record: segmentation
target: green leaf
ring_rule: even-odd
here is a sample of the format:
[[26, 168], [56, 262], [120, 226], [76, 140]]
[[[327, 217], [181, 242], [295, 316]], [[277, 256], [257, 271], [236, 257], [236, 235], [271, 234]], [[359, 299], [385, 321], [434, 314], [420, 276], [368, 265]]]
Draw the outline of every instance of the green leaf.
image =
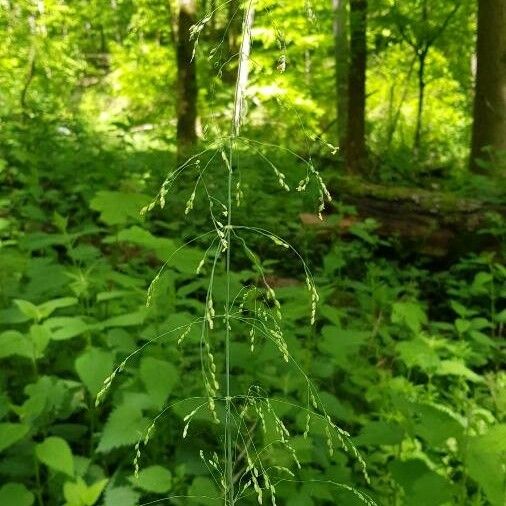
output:
[[67, 340], [82, 334], [88, 330], [88, 325], [83, 321], [82, 317], [76, 316], [72, 317], [56, 317], [47, 319], [44, 323], [44, 326], [50, 331], [51, 339], [57, 341]]
[[101, 324], [103, 328], [118, 327], [132, 326], [141, 325], [144, 321], [146, 315], [145, 311], [140, 311], [132, 313], [118, 316], [110, 318], [106, 320]]
[[422, 306], [416, 302], [395, 302], [392, 307], [392, 322], [406, 325], [411, 330], [416, 334], [420, 332], [423, 325], [427, 323], [427, 316]]
[[161, 466], [154, 465], [143, 469], [139, 473], [138, 478], [130, 477], [129, 480], [133, 485], [146, 491], [161, 494], [168, 492], [172, 486], [172, 476], [169, 470]]
[[48, 437], [41, 443], [36, 445], [35, 450], [38, 459], [44, 464], [52, 469], [66, 474], [69, 476], [74, 476], [74, 462], [72, 452], [66, 441], [58, 437]]
[[209, 478], [203, 477], [195, 477], [189, 489], [188, 493], [194, 502], [205, 506], [212, 505], [217, 505], [223, 502], [213, 482]]
[[100, 212], [100, 219], [109, 225], [113, 225], [124, 224], [132, 218], [137, 221], [141, 220], [140, 213], [141, 209], [150, 202], [150, 197], [144, 194], [132, 193], [127, 193], [111, 191], [99, 191], [91, 201], [90, 204], [91, 209]]
[[65, 482], [63, 490], [66, 502], [65, 506], [92, 506], [96, 504], [99, 499], [102, 492], [109, 480], [105, 479], [98, 481], [92, 485], [88, 486], [80, 477], [76, 482]]
[[446, 503], [450, 501], [454, 492], [454, 487], [446, 478], [429, 469], [426, 463], [421, 460], [415, 459], [404, 461], [396, 460], [390, 463], [388, 467], [394, 479], [405, 491], [403, 505], [408, 506], [438, 506]]
[[22, 313], [29, 318], [36, 321], [40, 319], [40, 314], [36, 305], [28, 301], [20, 299], [15, 299], [14, 302]]
[[26, 488], [23, 484], [15, 483], [8, 483], [0, 488], [0, 505], [5, 506], [31, 506], [34, 502], [35, 497], [33, 493]]
[[178, 248], [171, 239], [157, 237], [153, 235], [148, 231], [137, 226], [135, 226], [128, 229], [122, 230], [118, 233], [115, 239], [119, 241], [125, 241], [154, 251], [158, 259], [164, 261]]
[[75, 362], [75, 368], [79, 377], [90, 393], [92, 397], [95, 397], [102, 387], [104, 381], [111, 373], [113, 369], [114, 358], [112, 353], [96, 348], [91, 348], [79, 356]]
[[404, 341], [397, 344], [396, 349], [400, 357], [409, 368], [420, 367], [422, 370], [430, 372], [436, 370], [440, 362], [440, 360], [435, 350], [424, 340], [420, 338], [417, 338], [411, 341]]
[[41, 358], [50, 340], [51, 335], [47, 328], [42, 325], [38, 324], [33, 324], [30, 328], [30, 334], [29, 334], [32, 344], [36, 358]]
[[104, 506], [137, 506], [140, 495], [129, 487], [124, 486], [122, 487], [108, 488], [105, 493]]
[[502, 424], [491, 427], [485, 435], [477, 436], [470, 438], [467, 446], [466, 457], [467, 471], [470, 477], [482, 488], [491, 504], [494, 506], [503, 506], [506, 502], [506, 476], [504, 472], [504, 467], [506, 464], [506, 424]]
[[153, 235], [148, 231], [137, 226], [131, 228], [120, 231], [115, 238], [111, 237], [107, 242], [112, 242], [113, 239], [132, 243], [153, 251], [159, 260], [164, 262], [168, 260], [168, 266], [174, 268], [183, 273], [194, 274], [197, 267], [205, 253], [197, 248], [186, 246], [178, 250], [181, 246], [181, 244], [170, 239], [158, 237]]
[[8, 330], [0, 334], [0, 358], [3, 358], [13, 356], [19, 356], [30, 359], [33, 359], [33, 346], [28, 338], [20, 332], [12, 330]]
[[493, 280], [493, 275], [489, 272], [478, 272], [475, 276], [472, 283], [470, 289], [472, 293], [477, 295], [484, 294], [488, 294], [490, 289], [490, 285]]
[[64, 297], [62, 298], [54, 299], [46, 302], [38, 306], [38, 309], [41, 319], [47, 318], [49, 316], [56, 310], [59, 309], [73, 306], [78, 304], [78, 299], [74, 297]]
[[436, 371], [436, 374], [442, 376], [457, 376], [462, 377], [470, 381], [475, 383], [484, 381], [482, 377], [475, 373], [461, 362], [454, 360], [443, 360], [440, 364]]
[[353, 329], [342, 329], [338, 327], [328, 326], [324, 326], [322, 330], [322, 339], [319, 340], [318, 346], [320, 350], [332, 356], [337, 364], [344, 368], [350, 367], [349, 355], [356, 355], [361, 346], [366, 342], [370, 334], [368, 331], [357, 330]]
[[58, 413], [67, 397], [69, 393], [67, 385], [65, 381], [53, 377], [43, 376], [38, 379], [36, 383], [30, 384], [25, 387], [25, 392], [29, 398], [16, 410], [21, 417], [27, 422], [32, 422], [38, 417], [44, 414], [54, 413]]
[[178, 371], [174, 365], [165, 361], [150, 357], [147, 357], [141, 360], [140, 371], [140, 376], [148, 393], [158, 407], [162, 407], [178, 380]]
[[459, 334], [463, 334], [468, 330], [471, 328], [471, 321], [459, 318], [455, 320], [455, 326]]
[[466, 318], [471, 316], [476, 313], [475, 312], [475, 311], [469, 309], [460, 303], [452, 300], [450, 304], [453, 310], [462, 318]]
[[446, 441], [451, 437], [459, 439], [464, 435], [464, 422], [454, 413], [447, 408], [441, 405], [424, 403], [412, 403], [410, 407], [411, 414], [410, 415], [414, 434], [423, 438], [433, 447], [443, 446]]
[[0, 451], [1, 451], [7, 448], [23, 438], [27, 434], [29, 430], [29, 426], [24, 424], [16, 423], [0, 423]]
[[362, 429], [359, 435], [355, 440], [356, 443], [360, 445], [398, 445], [404, 438], [404, 429], [398, 423], [379, 421], [373, 421], [366, 424]]
[[115, 408], [110, 415], [104, 427], [97, 451], [102, 452], [107, 452], [115, 448], [133, 444], [138, 441], [140, 432], [145, 428], [146, 422], [139, 407], [127, 405], [122, 405]]
[[38, 306], [36, 306], [32, 303], [28, 301], [20, 299], [15, 299], [14, 301], [22, 313], [34, 321], [39, 321], [46, 318], [52, 314], [56, 309], [68, 307], [78, 304], [78, 299], [71, 297], [65, 297], [48, 301]]

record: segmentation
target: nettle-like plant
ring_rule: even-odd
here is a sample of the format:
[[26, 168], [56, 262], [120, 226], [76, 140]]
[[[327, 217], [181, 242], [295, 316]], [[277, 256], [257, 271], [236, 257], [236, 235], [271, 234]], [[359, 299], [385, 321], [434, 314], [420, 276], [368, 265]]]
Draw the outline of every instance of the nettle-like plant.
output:
[[[271, 231], [233, 222], [234, 209], [240, 205], [243, 194], [241, 189], [240, 164], [236, 155], [240, 147], [252, 148], [272, 170], [282, 189], [290, 191], [285, 175], [262, 151], [262, 143], [241, 136], [241, 127], [245, 114], [244, 103], [249, 74], [251, 39], [255, 2], [250, 0], [245, 9], [230, 135], [220, 137], [168, 175], [155, 199], [141, 211], [145, 215], [158, 206], [163, 209], [172, 189], [182, 174], [194, 167], [197, 175], [193, 190], [186, 204], [185, 214], [190, 214], [200, 189], [208, 203], [211, 230], [194, 238], [176, 251], [161, 268], [148, 288], [147, 307], [151, 305], [157, 285], [173, 256], [192, 243], [207, 241], [207, 249], [196, 271], [198, 276], [206, 267], [210, 268], [204, 314], [186, 325], [174, 328], [148, 341], [125, 359], [106, 380], [95, 402], [99, 404], [109, 389], [114, 379], [134, 356], [158, 339], [171, 338], [180, 346], [195, 327], [200, 327], [200, 359], [204, 395], [176, 401], [165, 406], [140, 436], [135, 448], [134, 467], [138, 477], [142, 448], [148, 444], [160, 420], [176, 405], [191, 399], [197, 405], [184, 416], [183, 440], [190, 434], [192, 420], [204, 410], [208, 410], [215, 424], [223, 426], [221, 455], [200, 450], [200, 456], [220, 491], [225, 506], [232, 506], [254, 494], [261, 505], [266, 499], [276, 505], [276, 488], [279, 483], [290, 481], [300, 483], [290, 467], [301, 468], [297, 453], [291, 442], [292, 435], [279, 413], [279, 406], [294, 408], [305, 416], [304, 439], [312, 432], [324, 435], [330, 456], [338, 446], [356, 459], [367, 482], [368, 478], [365, 462], [352, 442], [349, 434], [335, 423], [327, 412], [316, 387], [291, 353], [284, 336], [283, 311], [275, 290], [270, 284], [258, 257], [249, 247], [246, 238], [250, 234], [255, 234], [292, 254], [301, 263], [307, 289], [310, 325], [315, 325], [319, 295], [312, 275], [306, 263], [294, 247]], [[231, 353], [232, 344], [248, 335], [250, 352], [254, 353], [259, 342], [272, 343], [279, 353], [280, 360], [291, 366], [305, 384], [305, 397], [300, 405], [274, 397], [261, 384], [252, 384], [243, 392], [234, 393]], [[241, 247], [262, 283], [242, 286], [235, 294], [232, 289], [232, 250]], [[305, 173], [295, 189], [302, 193], [311, 184], [315, 184], [319, 195], [318, 213], [320, 217], [331, 197], [322, 178], [310, 159], [304, 159], [292, 152], [305, 165]], [[215, 160], [221, 160], [219, 166], [225, 175], [225, 200], [210, 193], [207, 178]], [[224, 263], [226, 286], [225, 304], [221, 312], [215, 305], [214, 288], [216, 271], [220, 263]], [[327, 480], [323, 481], [312, 480], [346, 490], [354, 494], [364, 503], [371, 506], [375, 504], [368, 495], [348, 485]], [[267, 451], [277, 446], [287, 454], [293, 465], [276, 465]], [[208, 16], [193, 27], [192, 31], [196, 44]], [[224, 349], [224, 364], [217, 363], [215, 356], [218, 349]], [[275, 434], [264, 444], [261, 437], [269, 432]], [[210, 152], [207, 162], [201, 163]]]

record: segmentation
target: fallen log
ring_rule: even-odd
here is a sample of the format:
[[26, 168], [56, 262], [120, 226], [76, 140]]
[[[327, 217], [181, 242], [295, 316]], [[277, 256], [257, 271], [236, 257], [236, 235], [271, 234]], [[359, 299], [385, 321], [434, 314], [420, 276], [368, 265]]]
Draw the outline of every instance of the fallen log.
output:
[[486, 248], [498, 249], [498, 239], [485, 232], [490, 221], [490, 212], [505, 216], [506, 206], [490, 203], [477, 199], [463, 198], [453, 193], [444, 191], [384, 185], [368, 182], [358, 178], [346, 177], [338, 180], [333, 186], [333, 194], [337, 200], [353, 206], [357, 213], [340, 219], [337, 223], [329, 216], [321, 223], [316, 216], [305, 214], [300, 215], [301, 222], [309, 227], [318, 229], [325, 234], [334, 233], [346, 235], [353, 224], [368, 218], [373, 218], [378, 224], [377, 232], [380, 237], [397, 238], [412, 251], [437, 257], [454, 256]]

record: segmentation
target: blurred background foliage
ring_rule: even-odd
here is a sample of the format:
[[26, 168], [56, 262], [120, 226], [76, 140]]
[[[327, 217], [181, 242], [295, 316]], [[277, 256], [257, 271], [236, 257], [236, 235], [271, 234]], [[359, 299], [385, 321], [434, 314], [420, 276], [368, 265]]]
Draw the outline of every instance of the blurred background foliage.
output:
[[[483, 159], [469, 163], [477, 62], [477, 5], [476, 1], [410, 0], [352, 0], [351, 9], [367, 7], [364, 137], [367, 161], [357, 171], [346, 157], [348, 140], [356, 137], [338, 104], [348, 81], [336, 69], [355, 69], [350, 51], [350, 7], [341, 0], [257, 1], [247, 111], [238, 158], [243, 198], [235, 213], [237, 222], [269, 229], [293, 242], [313, 271], [322, 296], [315, 329], [309, 326], [307, 295], [301, 266], [282, 248], [253, 236], [247, 240], [281, 299], [289, 348], [317, 383], [329, 412], [352, 436], [368, 465], [371, 483], [367, 485], [353, 460], [343, 452], [327, 455], [324, 432], [292, 440], [303, 467], [293, 480], [278, 484], [279, 505], [361, 504], [356, 496], [330, 483], [342, 483], [368, 492], [381, 506], [505, 505], [506, 449], [506, 374], [504, 370], [505, 281], [504, 254], [504, 156], [484, 145]], [[219, 197], [224, 193], [224, 168], [214, 143], [229, 131], [243, 7], [241, 1], [107, 0], [0, 0], [0, 408], [0, 505], [5, 506], [134, 506], [164, 499], [167, 504], [221, 504], [218, 490], [198, 454], [219, 451], [221, 432], [208, 413], [198, 414], [186, 440], [182, 441], [183, 417], [195, 407], [189, 397], [202, 395], [198, 334], [191, 333], [181, 348], [168, 333], [131, 361], [102, 405], [95, 407], [95, 397], [114, 366], [150, 339], [181, 326], [203, 313], [209, 266], [199, 276], [194, 273], [208, 244], [202, 238], [174, 257], [155, 294], [153, 307], [145, 308], [146, 289], [163, 262], [183, 244], [208, 229], [207, 202], [198, 193], [193, 212], [185, 216], [185, 204], [193, 189], [193, 175], [186, 174], [148, 221], [138, 211], [152, 200], [165, 176], [187, 156], [208, 148], [199, 158], [201, 166], [210, 162], [208, 188]], [[252, 355], [247, 332], [234, 328], [233, 383], [236, 394], [259, 382], [276, 398], [303, 404], [305, 385], [268, 344], [260, 342]], [[283, 171], [293, 189], [305, 172], [300, 157], [313, 160], [335, 197], [322, 223], [317, 219], [317, 190], [305, 195], [280, 189], [272, 165]], [[141, 431], [168, 402], [170, 407], [143, 453], [140, 478], [133, 478], [134, 445]], [[233, 259], [233, 288], [262, 282], [246, 254], [237, 247]], [[275, 408], [293, 433], [304, 433], [305, 418], [280, 402]], [[224, 307], [226, 280], [222, 266], [217, 266], [215, 307]], [[273, 446], [266, 458], [290, 467], [288, 456]], [[420, 116], [420, 57], [424, 57], [423, 110]], [[195, 27], [193, 40], [181, 33], [187, 20]], [[217, 344], [216, 361], [223, 375], [223, 349]], [[195, 99], [194, 118], [181, 106]], [[197, 71], [193, 81], [183, 69]], [[190, 119], [185, 131], [177, 122]], [[256, 504], [255, 496], [240, 504]]]

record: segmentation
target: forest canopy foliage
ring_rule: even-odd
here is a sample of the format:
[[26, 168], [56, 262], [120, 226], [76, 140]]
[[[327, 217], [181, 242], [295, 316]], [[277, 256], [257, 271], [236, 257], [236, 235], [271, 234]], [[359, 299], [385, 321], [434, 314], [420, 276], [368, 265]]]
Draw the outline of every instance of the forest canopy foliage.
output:
[[506, 170], [506, 4], [502, 0], [0, 0], [0, 479], [0, 506], [247, 505], [504, 506], [506, 499], [506, 383], [504, 338], [506, 286], [504, 261]]

